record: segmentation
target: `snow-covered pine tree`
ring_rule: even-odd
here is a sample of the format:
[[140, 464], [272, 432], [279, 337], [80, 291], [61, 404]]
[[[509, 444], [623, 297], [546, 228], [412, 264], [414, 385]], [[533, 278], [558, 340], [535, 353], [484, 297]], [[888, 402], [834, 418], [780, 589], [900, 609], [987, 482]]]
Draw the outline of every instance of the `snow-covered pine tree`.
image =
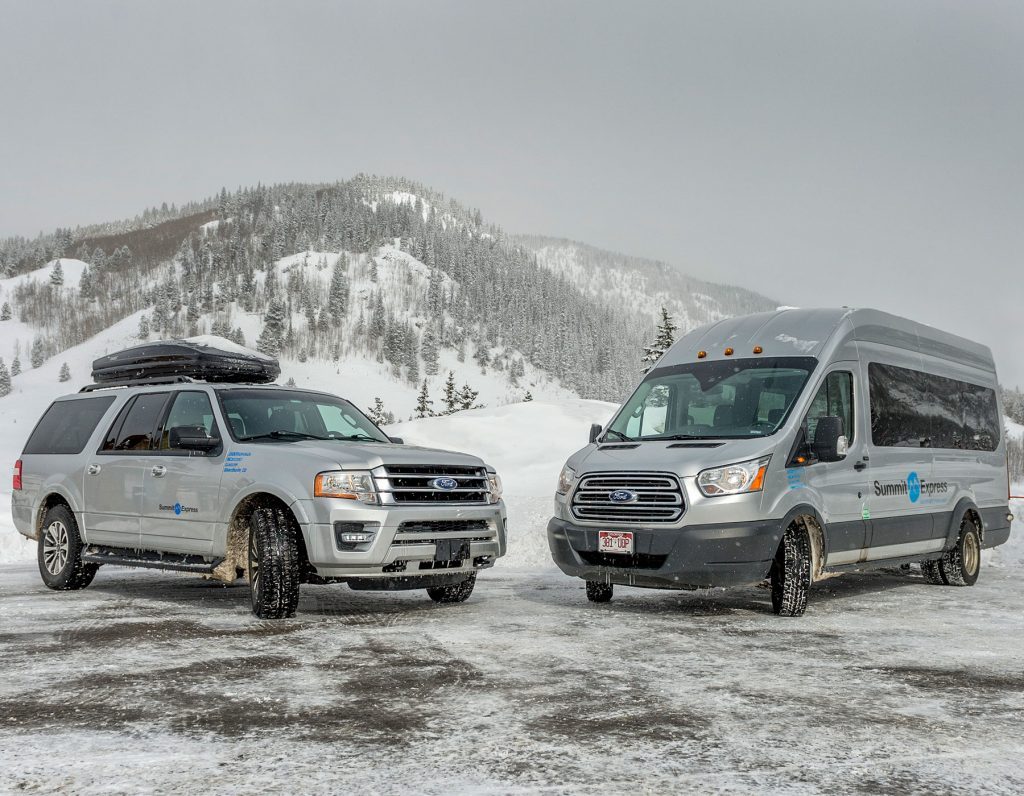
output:
[[264, 327], [257, 342], [257, 350], [262, 353], [275, 356], [279, 353], [283, 345], [285, 333], [286, 309], [283, 301], [275, 296], [268, 305], [264, 320]]
[[45, 359], [44, 346], [41, 338], [35, 338], [32, 344], [30, 356], [30, 361], [33, 368], [38, 368], [44, 363]]
[[11, 377], [8, 371], [4, 360], [0, 357], [0, 398], [9, 395], [11, 391]]
[[428, 384], [426, 379], [424, 379], [419, 393], [417, 398], [417, 402], [415, 410], [416, 414], [416, 418], [420, 419], [433, 416], [433, 412], [432, 408], [433, 402], [429, 397]]
[[150, 328], [149, 321], [146, 315], [142, 315], [140, 318], [137, 336], [139, 340], [148, 340], [150, 335]]
[[367, 417], [378, 426], [386, 425], [394, 422], [394, 414], [386, 409], [380, 397], [375, 397], [374, 404], [367, 412]]
[[424, 373], [429, 376], [437, 375], [438, 371], [438, 364], [439, 354], [437, 338], [432, 328], [428, 326], [423, 335], [421, 345], [421, 354], [424, 361]]
[[528, 402], [533, 401], [533, 397], [531, 392], [528, 390], [525, 395], [523, 399], [523, 402]]
[[64, 285], [64, 273], [61, 261], [58, 258], [50, 274], [50, 281], [51, 285], [59, 287]]
[[349, 289], [348, 281], [346, 276], [347, 266], [347, 259], [343, 254], [334, 267], [329, 290], [328, 306], [330, 314], [330, 322], [335, 327], [340, 326], [342, 320], [347, 313]]
[[660, 310], [661, 320], [658, 325], [653, 343], [645, 348], [641, 361], [643, 365], [643, 372], [647, 372], [675, 341], [675, 333], [677, 327], [663, 305]]
[[63, 363], [59, 373], [59, 382], [66, 382], [71, 380], [71, 372], [68, 363]]
[[465, 410], [477, 408], [482, 408], [482, 404], [474, 404], [478, 395], [478, 391], [473, 390], [467, 383], [463, 385], [458, 397], [459, 403], [459, 410]]
[[460, 399], [457, 390], [453, 371], [449, 371], [445, 384], [443, 396], [444, 410], [443, 414], [449, 415], [459, 410], [460, 404]]
[[22, 369], [19, 356], [16, 354], [12, 362], [10, 373], [11, 377], [19, 375], [22, 371]]
[[9, 302], [5, 302], [0, 309], [0, 321], [11, 320], [13, 314], [11, 306]]

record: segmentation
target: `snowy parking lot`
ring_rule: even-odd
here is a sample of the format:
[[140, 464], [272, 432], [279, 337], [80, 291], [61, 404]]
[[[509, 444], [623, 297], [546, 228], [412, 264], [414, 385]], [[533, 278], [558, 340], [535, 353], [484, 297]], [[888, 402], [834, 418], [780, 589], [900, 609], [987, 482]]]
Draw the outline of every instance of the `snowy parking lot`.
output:
[[274, 623], [252, 618], [244, 585], [227, 588], [184, 575], [103, 568], [90, 588], [78, 593], [47, 592], [30, 562], [0, 566], [0, 791], [77, 793], [214, 792], [508, 793], [637, 792], [1021, 793], [1024, 789], [1024, 576], [1019, 569], [986, 568], [976, 588], [929, 587], [917, 573], [885, 572], [835, 578], [815, 586], [807, 616], [788, 620], [772, 616], [766, 591], [658, 592], [620, 588], [610, 605], [587, 604], [581, 584], [552, 570], [491, 570], [465, 605], [435, 606], [420, 592], [374, 594], [338, 586], [306, 587], [296, 619]]

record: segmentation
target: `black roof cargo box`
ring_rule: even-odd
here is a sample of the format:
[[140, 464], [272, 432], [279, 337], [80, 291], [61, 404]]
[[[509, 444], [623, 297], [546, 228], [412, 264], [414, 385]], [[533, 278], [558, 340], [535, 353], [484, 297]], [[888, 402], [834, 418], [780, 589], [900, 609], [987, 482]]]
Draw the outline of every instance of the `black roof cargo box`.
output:
[[97, 384], [129, 384], [133, 382], [178, 377], [186, 377], [211, 382], [271, 383], [280, 375], [280, 366], [276, 359], [247, 349], [223, 338], [212, 336], [203, 336], [184, 340], [158, 341], [147, 343], [104, 356], [94, 361], [92, 377]]

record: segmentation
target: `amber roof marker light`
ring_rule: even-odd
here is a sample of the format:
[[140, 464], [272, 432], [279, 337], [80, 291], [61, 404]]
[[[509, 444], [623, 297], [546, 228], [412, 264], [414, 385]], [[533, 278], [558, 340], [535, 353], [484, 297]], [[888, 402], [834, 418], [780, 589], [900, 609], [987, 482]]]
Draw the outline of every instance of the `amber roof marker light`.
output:
[[763, 348], [759, 345], [755, 345], [753, 348], [753, 353], [755, 354], [759, 354], [763, 353]]
[[706, 358], [707, 354], [707, 352], [703, 350], [697, 352], [697, 358], [700, 359]]
[[730, 356], [734, 353], [734, 349], [730, 347], [726, 347], [723, 353], [724, 353], [725, 356]]

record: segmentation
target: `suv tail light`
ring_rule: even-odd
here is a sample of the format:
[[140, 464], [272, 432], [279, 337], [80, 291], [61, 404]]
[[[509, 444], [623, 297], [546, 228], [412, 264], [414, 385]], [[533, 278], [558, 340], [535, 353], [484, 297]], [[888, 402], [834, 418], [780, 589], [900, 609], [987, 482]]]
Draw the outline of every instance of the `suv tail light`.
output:
[[18, 459], [15, 463], [13, 473], [13, 490], [18, 491], [22, 490], [22, 460]]

